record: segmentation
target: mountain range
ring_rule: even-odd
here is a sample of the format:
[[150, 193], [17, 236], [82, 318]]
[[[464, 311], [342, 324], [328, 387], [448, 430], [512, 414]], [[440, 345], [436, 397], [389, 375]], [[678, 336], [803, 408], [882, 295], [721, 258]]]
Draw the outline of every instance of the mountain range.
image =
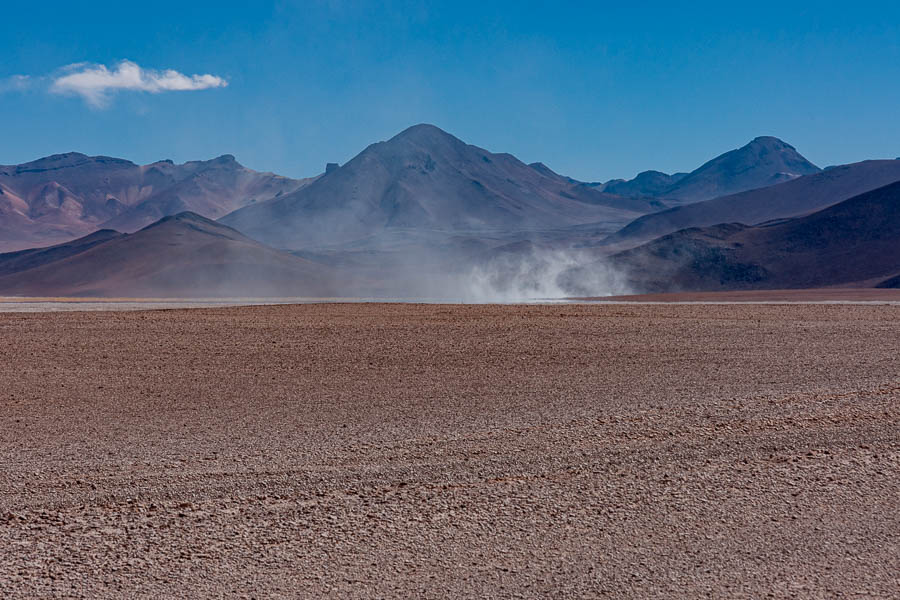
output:
[[543, 168], [530, 167], [509, 154], [495, 154], [465, 143], [432, 125], [415, 125], [385, 142], [373, 144], [344, 165], [330, 171], [307, 186], [273, 200], [245, 207], [224, 217], [222, 222], [266, 243], [294, 249], [352, 242], [394, 229], [408, 229], [462, 232], [533, 231], [600, 221], [610, 227], [667, 207], [656, 199], [627, 197], [606, 193]]
[[603, 191], [625, 195], [661, 197], [669, 205], [680, 205], [703, 201], [752, 189], [767, 187], [807, 175], [818, 173], [821, 169], [799, 154], [794, 147], [775, 137], [765, 136], [756, 138], [742, 147], [725, 153], [709, 161], [690, 173], [678, 173], [670, 175], [657, 171], [645, 171], [631, 181], [614, 180], [600, 186]]
[[210, 218], [217, 218], [243, 206], [297, 190], [308, 182], [250, 170], [242, 166], [230, 154], [206, 161], [195, 161], [179, 164], [166, 160], [142, 166], [123, 159], [68, 153], [48, 157], [24, 164], [0, 167], [0, 249], [10, 250], [66, 241], [99, 229], [110, 228], [125, 232], [135, 231], [165, 216], [184, 211], [194, 211]]
[[383, 142], [372, 144], [342, 166], [330, 163], [324, 174], [301, 181], [246, 169], [230, 155], [179, 164], [163, 161], [141, 166], [126, 160], [71, 153], [0, 168], [0, 250], [14, 250], [0, 255], [0, 295], [170, 296], [301, 295], [460, 296], [454, 292], [474, 272], [483, 281], [515, 282], [518, 277], [553, 279], [552, 285], [529, 284], [529, 289], [603, 293], [585, 289], [585, 282], [615, 276], [616, 287], [647, 291], [831, 285], [888, 285], [900, 277], [891, 257], [900, 255], [894, 211], [900, 160], [876, 160], [820, 170], [784, 141], [763, 136], [711, 160], [690, 173], [643, 172], [633, 179], [591, 184], [558, 174], [543, 163], [524, 164], [513, 156], [472, 146], [432, 125], [416, 125]]
[[837, 167], [775, 185], [665, 210], [638, 218], [604, 240], [608, 245], [631, 246], [687, 227], [703, 227], [725, 222], [740, 222], [746, 224], [756, 224], [773, 220], [797, 217], [829, 206], [857, 195], [900, 180], [900, 160], [872, 160]]
[[739, 223], [725, 223], [709, 227], [683, 229], [613, 256], [596, 268], [614, 268], [628, 276], [628, 287], [638, 292], [704, 291], [747, 289], [775, 289], [843, 286], [864, 287], [900, 287], [900, 181], [854, 197], [806, 216], [777, 223], [749, 226]]
[[677, 173], [670, 175], [660, 171], [650, 170], [639, 173], [635, 178], [630, 180], [618, 179], [595, 185], [599, 189], [606, 192], [627, 196], [638, 197], [648, 196], [653, 197], [663, 196], [667, 191], [671, 189], [680, 181], [689, 175], [688, 173]]

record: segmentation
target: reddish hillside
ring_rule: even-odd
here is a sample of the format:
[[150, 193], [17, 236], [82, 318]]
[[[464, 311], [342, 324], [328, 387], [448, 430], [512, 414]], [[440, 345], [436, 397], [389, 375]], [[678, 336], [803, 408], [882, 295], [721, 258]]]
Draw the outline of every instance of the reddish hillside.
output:
[[322, 266], [264, 246], [227, 227], [192, 213], [181, 213], [166, 218], [133, 234], [102, 231], [73, 242], [52, 247], [0, 255], [0, 294], [27, 296], [124, 296], [147, 297], [323, 296], [332, 294], [329, 271]]
[[128, 232], [135, 231], [165, 216], [184, 211], [192, 211], [210, 218], [217, 218], [237, 208], [296, 190], [306, 183], [266, 173], [258, 173], [242, 166], [230, 154], [208, 161], [194, 161], [181, 164], [163, 161], [143, 166], [125, 160], [107, 157], [68, 153], [48, 157], [20, 165], [0, 166], [0, 251], [50, 244], [74, 238], [104, 227]]

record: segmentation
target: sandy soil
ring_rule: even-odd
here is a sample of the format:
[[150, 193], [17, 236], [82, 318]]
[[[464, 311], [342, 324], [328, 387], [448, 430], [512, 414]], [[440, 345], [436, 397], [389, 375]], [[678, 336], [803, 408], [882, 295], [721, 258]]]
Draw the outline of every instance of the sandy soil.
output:
[[852, 288], [817, 288], [811, 289], [731, 291], [719, 292], [687, 292], [598, 297], [576, 299], [582, 301], [602, 302], [683, 303], [716, 303], [723, 302], [770, 303], [877, 303], [900, 304], [900, 289]]
[[622, 305], [492, 306], [328, 304], [106, 313], [0, 314], [0, 598], [253, 597], [636, 597], [900, 597], [900, 308], [874, 305]]
[[185, 308], [202, 308], [305, 303], [331, 301], [331, 299], [311, 298], [189, 298], [118, 298], [68, 297], [8, 297], [0, 296], [0, 312], [59, 312], [82, 311], [132, 311]]

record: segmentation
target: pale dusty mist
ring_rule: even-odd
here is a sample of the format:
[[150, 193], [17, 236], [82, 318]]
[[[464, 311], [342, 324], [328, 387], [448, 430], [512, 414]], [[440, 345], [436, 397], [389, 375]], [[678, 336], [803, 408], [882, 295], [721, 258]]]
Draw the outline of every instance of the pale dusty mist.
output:
[[584, 252], [568, 250], [533, 249], [523, 253], [498, 255], [485, 263], [474, 265], [470, 271], [459, 278], [460, 301], [474, 303], [505, 303], [563, 299], [575, 296], [601, 296], [618, 295], [630, 293], [624, 274]]

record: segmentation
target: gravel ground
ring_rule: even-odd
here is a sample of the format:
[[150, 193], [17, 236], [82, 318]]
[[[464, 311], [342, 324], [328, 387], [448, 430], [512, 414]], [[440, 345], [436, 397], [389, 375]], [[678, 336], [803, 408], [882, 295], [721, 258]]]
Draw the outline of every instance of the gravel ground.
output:
[[0, 314], [0, 597], [442, 598], [447, 597], [900, 597], [900, 308], [891, 305], [600, 305], [488, 306], [335, 304], [125, 312]]
[[811, 289], [764, 290], [729, 291], [713, 292], [684, 292], [598, 297], [576, 299], [581, 301], [621, 303], [626, 302], [653, 303], [657, 302], [672, 303], [718, 303], [722, 302], [781, 303], [850, 303], [854, 304], [867, 303], [894, 304], [900, 305], [900, 289], [858, 288], [813, 288]]

